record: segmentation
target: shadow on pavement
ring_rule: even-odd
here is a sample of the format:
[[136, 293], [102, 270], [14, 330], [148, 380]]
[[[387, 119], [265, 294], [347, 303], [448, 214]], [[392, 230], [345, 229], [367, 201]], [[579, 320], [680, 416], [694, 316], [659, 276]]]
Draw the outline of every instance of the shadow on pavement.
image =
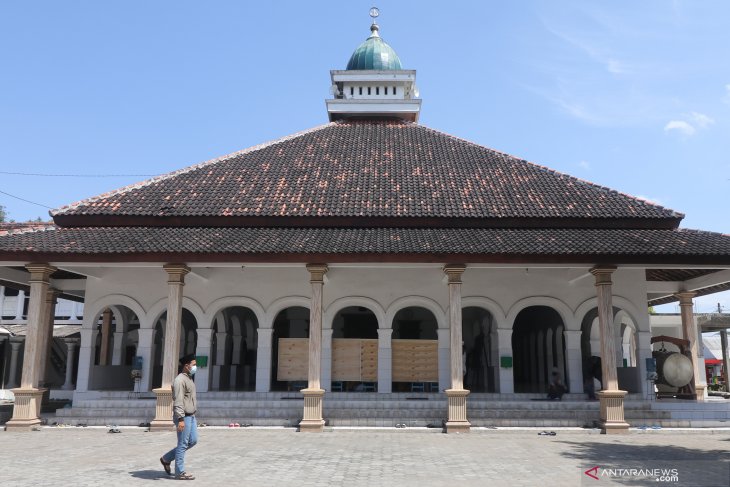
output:
[[[632, 444], [630, 436], [615, 443], [560, 441], [570, 449], [561, 454], [565, 457], [579, 460], [584, 468], [597, 467], [604, 468], [676, 468], [680, 479], [672, 485], [700, 487], [730, 486], [730, 451], [709, 448], [689, 448], [676, 444], [677, 438], [663, 438], [656, 435], [654, 444]], [[615, 482], [630, 485], [652, 485], [637, 479], [622, 479]], [[674, 440], [675, 444], [667, 443]]]
[[156, 470], [141, 470], [137, 471], [133, 471], [129, 472], [132, 477], [150, 480], [174, 480], [174, 476], [167, 475], [164, 471]]

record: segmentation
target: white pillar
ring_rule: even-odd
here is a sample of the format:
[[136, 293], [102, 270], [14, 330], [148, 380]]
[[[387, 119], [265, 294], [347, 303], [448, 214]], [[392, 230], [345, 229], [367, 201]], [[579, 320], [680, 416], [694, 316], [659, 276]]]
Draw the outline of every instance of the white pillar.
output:
[[5, 292], [5, 287], [1, 285], [0, 286], [0, 317], [1, 319], [4, 313]]
[[153, 372], [152, 363], [154, 355], [154, 346], [156, 329], [152, 328], [140, 328], [138, 331], [138, 337], [137, 356], [142, 357], [142, 375], [140, 381], [140, 391], [145, 392], [151, 389], [152, 374]]
[[322, 360], [321, 383], [321, 388], [327, 391], [331, 391], [332, 363], [332, 342], [333, 330], [330, 328], [322, 330]]
[[575, 393], [580, 393], [584, 391], [583, 382], [583, 363], [581, 343], [582, 333], [580, 330], [564, 330], [563, 335], [565, 340], [565, 344], [567, 363], [567, 379], [570, 392]]
[[378, 328], [378, 393], [392, 393], [392, 328]]
[[222, 390], [221, 373], [226, 364], [225, 365], [226, 357], [226, 349], [228, 334], [224, 332], [215, 333], [216, 339], [216, 358], [212, 373], [212, 390]]
[[504, 394], [514, 394], [514, 368], [502, 367], [501, 361], [501, 357], [508, 357], [513, 360], [512, 335], [513, 329], [502, 329], [498, 328], [497, 330], [498, 349], [499, 383], [499, 388], [498, 392]]
[[437, 329], [438, 345], [438, 360], [439, 382], [439, 390], [444, 391], [451, 388], [450, 350], [451, 344], [451, 333], [450, 329], [442, 328]]
[[208, 357], [207, 367], [202, 368], [198, 364], [198, 371], [195, 376], [196, 390], [199, 392], [209, 392], [212, 364], [210, 359], [211, 351], [213, 330], [209, 328], [197, 328], [197, 341], [196, 356], [203, 356]]
[[16, 307], [15, 320], [18, 321], [23, 321], [23, 314], [26, 294], [24, 290], [19, 290], [17, 297]]
[[94, 357], [94, 344], [96, 333], [94, 329], [80, 329], [80, 345], [77, 378], [75, 392], [86, 392], [89, 390], [90, 376], [93, 365]]
[[79, 340], [77, 339], [68, 339], [68, 338], [64, 340], [67, 348], [66, 365], [65, 381], [62, 387], [63, 390], [73, 390], [74, 387], [73, 382], [73, 374], [74, 362], [76, 350]]
[[[648, 383], [647, 378], [646, 359], [653, 358], [651, 341], [652, 333], [639, 331], [636, 334], [638, 356], [637, 361], [637, 365], [639, 372], [639, 378], [642, 394], [654, 394], [653, 388], [653, 384]], [[652, 390], [647, 390], [650, 386]]]
[[112, 358], [111, 365], [122, 365], [124, 356], [125, 344], [125, 332], [114, 332], [113, 337]]
[[16, 387], [18, 383], [17, 378], [18, 357], [20, 348], [24, 341], [16, 341], [12, 339], [10, 340], [11, 352], [9, 375], [7, 389], [10, 389]]
[[272, 351], [272, 342], [273, 328], [258, 328], [257, 332], [258, 338], [256, 360], [256, 392], [269, 392], [271, 379]]
[[232, 346], [231, 363], [229, 367], [230, 374], [229, 377], [229, 390], [233, 391], [236, 390], [237, 377], [238, 373], [238, 367], [240, 364], [240, 356], [241, 346], [243, 338], [241, 335], [234, 335], [231, 337], [232, 341]]
[[566, 375], [565, 364], [563, 336], [563, 326], [558, 326], [553, 337], [554, 342], [555, 344], [557, 368], [561, 378], [569, 389], [570, 392], [582, 392], [582, 388], [575, 390], [569, 388], [569, 383]]

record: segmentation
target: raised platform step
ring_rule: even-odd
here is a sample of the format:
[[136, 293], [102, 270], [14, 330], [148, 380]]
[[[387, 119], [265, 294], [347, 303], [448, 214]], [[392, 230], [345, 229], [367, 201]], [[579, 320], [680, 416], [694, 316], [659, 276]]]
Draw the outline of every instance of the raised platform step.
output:
[[[330, 426], [358, 426], [385, 427], [405, 424], [412, 427], [439, 426], [447, 417], [447, 401], [443, 394], [327, 393], [324, 403], [324, 416]], [[584, 395], [565, 395], [563, 401], [545, 401], [542, 394], [472, 394], [468, 400], [468, 417], [473, 426], [494, 427], [547, 427], [591, 425], [599, 416], [599, 401], [586, 401]], [[303, 407], [303, 399], [300, 393], [213, 392], [199, 395], [199, 420], [213, 426], [227, 425], [231, 422], [259, 426], [296, 426], [301, 419]], [[155, 414], [155, 400], [153, 395], [132, 396], [121, 392], [105, 392], [79, 397], [73, 407], [57, 410], [55, 421], [59, 423], [97, 425], [137, 425], [149, 422]], [[626, 421], [633, 426], [714, 427], [723, 426], [726, 419], [730, 420], [728, 404], [723, 402], [714, 404], [680, 401], [676, 403], [644, 400], [640, 395], [629, 395], [624, 408]]]

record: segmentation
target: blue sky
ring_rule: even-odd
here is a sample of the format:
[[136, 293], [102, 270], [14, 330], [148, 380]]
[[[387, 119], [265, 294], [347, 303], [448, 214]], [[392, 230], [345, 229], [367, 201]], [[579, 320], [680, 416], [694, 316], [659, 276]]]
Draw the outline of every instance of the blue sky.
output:
[[[684, 227], [730, 233], [730, 28], [730, 2], [719, 0], [573, 1], [457, 2], [379, 1], [381, 35], [398, 53], [405, 69], [417, 69], [423, 105], [420, 123], [685, 213]], [[126, 1], [4, 2], [0, 8], [0, 43], [4, 47], [0, 85], [0, 171], [61, 174], [156, 174], [163, 173], [325, 123], [330, 69], [343, 69], [353, 49], [368, 36], [370, 1], [281, 1], [273, 2]], [[54, 208], [146, 178], [142, 177], [87, 178], [38, 177], [0, 174], [0, 191]], [[0, 202], [15, 221], [47, 216], [47, 209], [0, 193]], [[730, 310], [729, 293], [696, 300], [700, 311], [708, 311], [719, 301]]]

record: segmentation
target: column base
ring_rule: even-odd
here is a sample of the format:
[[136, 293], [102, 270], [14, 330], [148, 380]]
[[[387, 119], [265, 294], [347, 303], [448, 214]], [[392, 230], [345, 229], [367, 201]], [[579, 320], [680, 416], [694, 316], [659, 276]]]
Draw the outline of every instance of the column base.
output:
[[323, 397], [326, 392], [322, 389], [311, 389], [307, 388], [301, 390], [304, 397], [304, 407], [303, 418], [299, 425], [299, 432], [323, 432], [325, 422], [322, 417], [322, 413]]
[[445, 425], [445, 431], [447, 434], [452, 433], [469, 433], [471, 425], [467, 419], [467, 411], [466, 398], [471, 391], [463, 389], [447, 389], [445, 392], [448, 399], [448, 419]]
[[173, 420], [173, 409], [172, 407], [173, 401], [171, 388], [159, 388], [152, 391], [156, 394], [156, 410], [155, 417], [150, 423], [149, 431], [174, 431], [175, 427]]
[[629, 424], [624, 421], [624, 398], [628, 392], [619, 390], [604, 390], [596, 393], [600, 401], [600, 421], [602, 434], [623, 434], [628, 433], [629, 428]]
[[36, 426], [41, 425], [40, 414], [40, 409], [43, 395], [45, 391], [44, 389], [28, 388], [18, 388], [12, 390], [15, 401], [13, 409], [13, 416], [6, 424], [6, 431], [30, 431]]
[[695, 385], [695, 389], [696, 399], [698, 401], [704, 401], [705, 399], [705, 393], [707, 385], [701, 384], [699, 385]]

